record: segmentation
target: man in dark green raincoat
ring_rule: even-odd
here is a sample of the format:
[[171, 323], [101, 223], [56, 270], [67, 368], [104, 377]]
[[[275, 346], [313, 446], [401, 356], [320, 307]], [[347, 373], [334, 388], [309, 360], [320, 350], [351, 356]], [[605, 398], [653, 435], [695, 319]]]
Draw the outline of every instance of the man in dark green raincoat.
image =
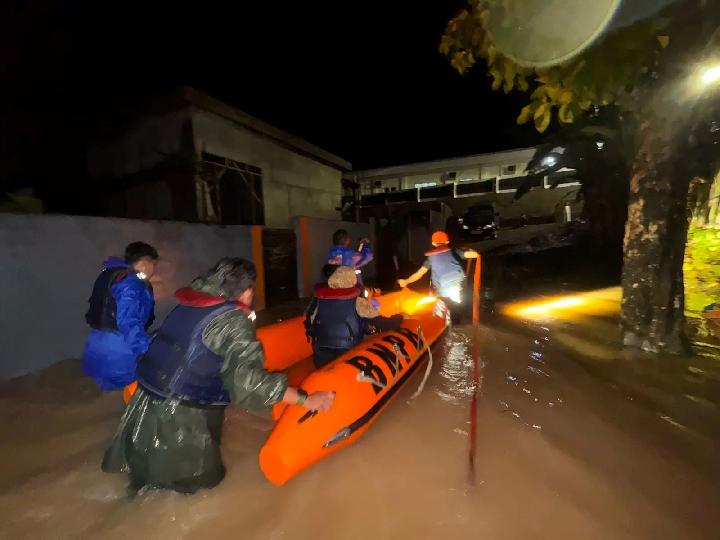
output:
[[137, 368], [139, 386], [123, 415], [120, 425], [103, 459], [102, 467], [105, 472], [128, 472], [131, 494], [145, 487], [172, 489], [186, 494], [216, 486], [224, 477], [225, 471], [220, 452], [221, 433], [225, 407], [231, 403], [245, 409], [263, 409], [281, 401], [304, 406], [311, 410], [328, 411], [334, 398], [333, 392], [319, 392], [309, 395], [302, 390], [290, 387], [284, 374], [265, 371], [262, 345], [255, 337], [254, 313], [251, 309], [256, 274], [253, 263], [239, 258], [221, 259], [205, 276], [175, 293], [179, 304], [167, 317]]

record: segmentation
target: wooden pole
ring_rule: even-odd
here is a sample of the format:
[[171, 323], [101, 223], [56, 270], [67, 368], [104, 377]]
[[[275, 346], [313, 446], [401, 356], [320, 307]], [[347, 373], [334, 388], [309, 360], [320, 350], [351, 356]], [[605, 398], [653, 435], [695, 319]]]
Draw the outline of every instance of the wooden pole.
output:
[[472, 331], [473, 335], [472, 352], [473, 367], [472, 368], [472, 395], [470, 407], [470, 431], [469, 435], [468, 474], [468, 481], [470, 485], [475, 485], [475, 463], [477, 440], [477, 419], [478, 399], [480, 380], [479, 366], [480, 360], [480, 344], [479, 331], [480, 309], [480, 290], [481, 260], [479, 256], [476, 260], [473, 276], [473, 324]]
[[476, 260], [473, 278], [473, 327], [478, 327], [480, 316], [480, 292], [481, 270], [481, 258], [479, 254]]

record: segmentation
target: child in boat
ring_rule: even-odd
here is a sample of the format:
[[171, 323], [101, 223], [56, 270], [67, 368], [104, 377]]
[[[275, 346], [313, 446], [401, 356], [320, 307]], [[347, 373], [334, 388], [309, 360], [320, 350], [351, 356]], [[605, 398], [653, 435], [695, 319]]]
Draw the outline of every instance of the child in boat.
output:
[[361, 240], [357, 250], [351, 248], [352, 239], [348, 232], [343, 229], [338, 229], [333, 235], [333, 244], [328, 253], [326, 263], [335, 266], [346, 266], [351, 267], [355, 270], [357, 277], [357, 283], [363, 284], [361, 269], [372, 261], [374, 257], [369, 240], [365, 238]]
[[436, 231], [431, 238], [433, 249], [425, 253], [426, 258], [420, 269], [406, 279], [399, 279], [398, 284], [403, 288], [410, 284], [419, 280], [429, 271], [431, 275], [432, 286], [437, 295], [457, 305], [461, 304], [463, 300], [463, 291], [465, 279], [465, 274], [461, 260], [480, 257], [478, 253], [471, 249], [462, 249], [454, 250], [449, 247], [449, 236], [443, 231]]
[[134, 381], [137, 361], [146, 351], [150, 343], [150, 337], [147, 331], [154, 319], [154, 301], [150, 278], [154, 275], [159, 253], [151, 246], [143, 242], [133, 242], [126, 247], [124, 259], [110, 257], [105, 262], [102, 271], [96, 280], [89, 301], [89, 309], [85, 316], [87, 322], [91, 329], [84, 348], [83, 357], [83, 370], [103, 390], [118, 390]]
[[286, 374], [265, 371], [263, 349], [255, 334], [252, 305], [256, 274], [253, 263], [240, 258], [227, 258], [220, 261], [204, 276], [176, 293], [178, 304], [165, 320], [137, 368], [138, 388], [127, 407], [114, 437], [104, 457], [102, 467], [105, 472], [129, 472], [131, 494], [144, 487], [163, 488], [188, 493], [217, 485], [224, 477], [225, 471], [220, 452], [222, 425], [225, 407], [231, 403], [246, 409], [263, 409], [279, 402], [301, 405], [312, 411], [328, 411], [333, 402], [334, 393], [326, 391], [310, 394], [289, 386]]
[[360, 343], [368, 333], [398, 329], [403, 319], [401, 315], [390, 317], [382, 317], [369, 299], [364, 297], [357, 283], [357, 275], [352, 267], [340, 266], [330, 276], [327, 283], [316, 286], [313, 298], [306, 312], [305, 324], [307, 333], [313, 344], [314, 360], [316, 367], [320, 368]]

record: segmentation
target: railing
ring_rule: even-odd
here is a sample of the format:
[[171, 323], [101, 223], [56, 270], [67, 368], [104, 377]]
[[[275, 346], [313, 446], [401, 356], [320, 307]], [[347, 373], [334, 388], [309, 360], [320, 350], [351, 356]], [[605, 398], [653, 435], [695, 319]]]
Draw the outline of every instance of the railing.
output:
[[479, 197], [495, 194], [515, 193], [519, 187], [529, 181], [532, 183], [531, 189], [551, 189], [558, 174], [567, 177], [567, 181], [562, 181], [554, 187], [562, 187], [579, 186], [580, 182], [573, 176], [575, 171], [564, 171], [553, 175], [531, 178], [524, 176], [473, 181], [457, 181], [445, 184], [419, 187], [395, 191], [365, 195], [361, 196], [360, 207], [400, 204], [412, 202], [426, 202], [452, 198]]

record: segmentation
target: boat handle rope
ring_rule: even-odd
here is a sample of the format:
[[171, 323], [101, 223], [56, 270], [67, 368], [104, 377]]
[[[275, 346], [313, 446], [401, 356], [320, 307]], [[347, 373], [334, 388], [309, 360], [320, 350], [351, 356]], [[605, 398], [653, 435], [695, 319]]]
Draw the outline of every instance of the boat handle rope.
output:
[[357, 382], [367, 382], [372, 384], [384, 390], [387, 386], [387, 384], [382, 383], [368, 376], [363, 372], [359, 372], [356, 377]]
[[396, 369], [395, 373], [394, 378], [398, 377], [402, 368], [402, 366], [400, 362], [400, 358], [404, 358], [408, 361], [411, 357], [408, 355], [403, 353], [400, 347], [397, 343], [393, 343], [393, 348], [395, 352], [395, 369]]
[[[407, 403], [411, 404], [423, 391], [432, 369], [433, 359], [431, 349], [428, 345], [423, 333], [422, 327], [418, 326], [417, 334], [418, 338], [417, 343], [417, 351], [421, 351], [423, 347], [427, 347], [428, 357], [428, 363], [422, 380], [414, 394], [408, 399]], [[388, 384], [385, 384], [367, 375], [362, 371], [357, 374], [356, 379], [359, 382], [367, 382], [383, 389], [387, 388]], [[396, 372], [391, 381], [393, 383], [400, 373], [400, 357], [405, 358], [409, 360], [410, 356], [403, 354], [398, 345], [393, 345], [396, 354], [395, 361]]]
[[[427, 346], [428, 360], [424, 376], [420, 384], [415, 392], [407, 401], [408, 404], [412, 404], [412, 403], [423, 391], [432, 369], [433, 361], [432, 352], [430, 346], [428, 346], [423, 333], [422, 329], [419, 325], [417, 330], [418, 340], [418, 345], [420, 345], [421, 341], [423, 346]], [[418, 346], [418, 351], [421, 348]]]
[[[408, 355], [404, 355], [397, 344], [393, 344], [394, 349], [396, 354], [394, 363], [395, 369], [395, 373], [389, 383], [393, 383], [400, 373], [401, 367], [400, 361], [400, 357], [409, 359], [410, 357]], [[359, 372], [356, 377], [357, 382], [368, 382], [380, 388], [385, 389], [388, 385], [376, 380], [373, 378], [368, 376], [363, 372]]]
[[[409, 355], [403, 353], [397, 343], [393, 343], [393, 348], [395, 352], [395, 356], [394, 363], [395, 371], [389, 383], [393, 383], [399, 376], [401, 371], [401, 365], [400, 358], [411, 359]], [[368, 382], [380, 388], [385, 389], [389, 385], [380, 382], [371, 377], [367, 376], [364, 372], [358, 372], [356, 379], [359, 382]]]

